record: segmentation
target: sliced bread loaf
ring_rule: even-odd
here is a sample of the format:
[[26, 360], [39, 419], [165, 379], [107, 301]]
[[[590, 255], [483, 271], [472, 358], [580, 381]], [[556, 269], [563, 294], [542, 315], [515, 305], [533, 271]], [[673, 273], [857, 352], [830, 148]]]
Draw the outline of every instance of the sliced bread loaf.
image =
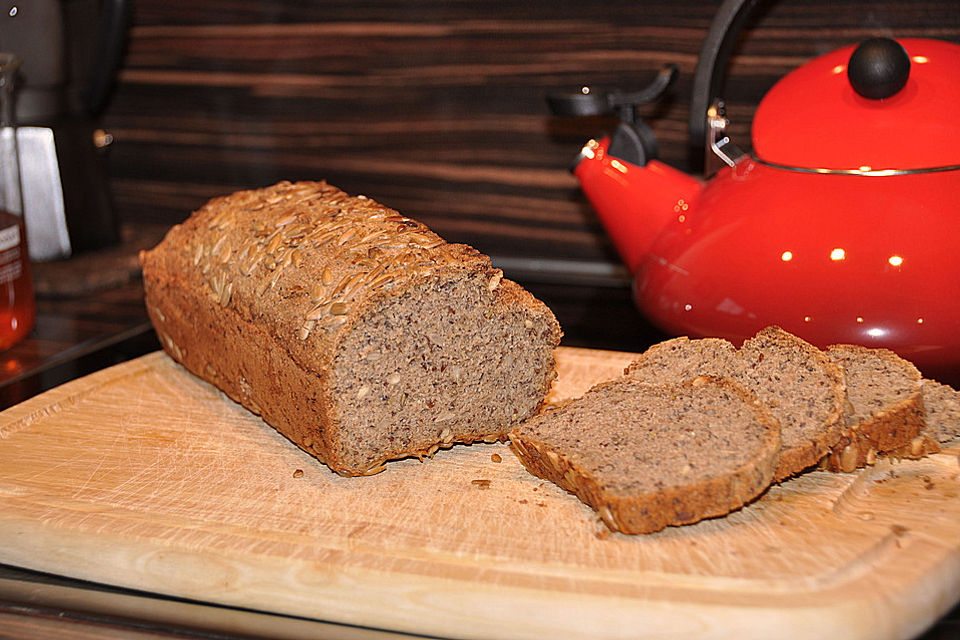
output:
[[768, 327], [746, 341], [738, 351], [727, 341], [715, 338], [695, 339], [679, 338], [655, 345], [641, 355], [625, 372], [627, 376], [650, 382], [676, 381], [700, 374], [730, 377], [758, 396], [768, 407], [782, 428], [782, 446], [775, 478], [779, 482], [813, 465], [830, 452], [840, 437], [844, 402], [844, 386], [840, 369], [819, 350], [796, 336], [776, 327]]
[[171, 231], [157, 247], [141, 254], [147, 309], [165, 350], [194, 374], [208, 380], [335, 471], [348, 476], [381, 471], [383, 461], [411, 455], [429, 455], [454, 443], [505, 438], [508, 429], [540, 410], [555, 376], [553, 351], [560, 339], [560, 328], [549, 308], [491, 266], [490, 259], [468, 246], [447, 243], [423, 225], [365, 197], [353, 197], [325, 183], [280, 183], [268, 188], [241, 192], [213, 200]]
[[573, 493], [598, 512], [609, 529], [626, 533], [646, 533], [729, 513], [759, 495], [772, 481], [780, 447], [779, 426], [755, 396], [730, 380], [703, 376], [672, 384], [650, 384], [624, 377], [598, 385], [579, 398], [547, 411], [512, 429], [509, 444], [529, 471]]
[[827, 470], [848, 472], [874, 463], [878, 455], [899, 452], [898, 455], [908, 455], [911, 448], [916, 449], [923, 443], [912, 443], [920, 435], [923, 425], [922, 378], [916, 367], [892, 351], [855, 345], [834, 345], [826, 349], [827, 356], [843, 370], [846, 385], [847, 399], [844, 416], [844, 429], [839, 441], [820, 465]]

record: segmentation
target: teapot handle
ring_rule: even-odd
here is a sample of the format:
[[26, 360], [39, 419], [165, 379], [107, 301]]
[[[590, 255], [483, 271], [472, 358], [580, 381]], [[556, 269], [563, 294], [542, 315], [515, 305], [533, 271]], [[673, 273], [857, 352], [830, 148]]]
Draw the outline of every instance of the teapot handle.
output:
[[707, 139], [714, 130], [710, 123], [712, 106], [723, 103], [719, 95], [729, 56], [745, 23], [753, 9], [762, 0], [724, 0], [713, 20], [701, 48], [694, 76], [689, 121], [689, 137], [691, 152], [691, 159], [696, 164], [705, 159], [705, 168], [710, 168], [711, 162], [707, 155], [712, 143]]
[[102, 4], [97, 43], [85, 90], [82, 96], [84, 107], [87, 113], [93, 116], [98, 116], [105, 106], [122, 58], [128, 28], [131, 16], [131, 0], [105, 0]]

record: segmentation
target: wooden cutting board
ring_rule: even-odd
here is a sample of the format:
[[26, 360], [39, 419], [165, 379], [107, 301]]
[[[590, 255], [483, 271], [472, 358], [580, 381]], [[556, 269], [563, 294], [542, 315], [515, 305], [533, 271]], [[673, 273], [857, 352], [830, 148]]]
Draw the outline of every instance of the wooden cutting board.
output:
[[[906, 638], [921, 632], [960, 599], [960, 446], [921, 461], [882, 464], [854, 474], [811, 473], [773, 488], [755, 503], [730, 516], [640, 537], [609, 533], [591, 510], [567, 493], [528, 474], [505, 445], [457, 446], [421, 463], [415, 459], [391, 463], [387, 471], [369, 478], [341, 478], [299, 450], [259, 420], [158, 352], [72, 382], [0, 414], [0, 562], [114, 585], [257, 610], [444, 637], [517, 638], [565, 637], [744, 638]], [[554, 400], [580, 394], [594, 382], [618, 374], [632, 355], [562, 348]]]

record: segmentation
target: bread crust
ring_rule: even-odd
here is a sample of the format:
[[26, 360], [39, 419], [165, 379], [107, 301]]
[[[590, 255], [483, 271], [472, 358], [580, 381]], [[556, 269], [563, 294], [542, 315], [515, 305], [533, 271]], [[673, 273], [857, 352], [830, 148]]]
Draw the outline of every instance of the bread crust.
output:
[[158, 247], [141, 254], [148, 313], [166, 352], [196, 375], [213, 384], [340, 475], [368, 475], [382, 470], [384, 461], [414, 455], [429, 455], [454, 443], [503, 438], [509, 425], [474, 425], [442, 433], [444, 437], [410, 446], [398, 445], [371, 452], [362, 463], [347, 459], [341, 402], [334, 390], [335, 362], [346, 338], [366, 313], [419, 288], [462, 279], [476, 281], [495, 313], [524, 312], [547, 327], [541, 339], [550, 347], [538, 393], [543, 393], [534, 410], [543, 404], [556, 372], [551, 350], [559, 343], [560, 329], [550, 310], [492, 266], [488, 257], [467, 246], [447, 243], [421, 224], [363, 197], [352, 197], [323, 182], [282, 183], [263, 189], [244, 191], [214, 199], [170, 231]]
[[[668, 526], [690, 524], [707, 518], [726, 515], [754, 499], [769, 487], [773, 479], [780, 451], [780, 426], [756, 396], [730, 379], [707, 376], [701, 376], [674, 384], [658, 385], [622, 378], [597, 385], [587, 393], [601, 394], [610, 386], [626, 383], [674, 390], [678, 393], [696, 393], [696, 388], [713, 384], [727, 390], [751, 407], [764, 435], [763, 445], [756, 451], [753, 459], [734, 469], [682, 486], [671, 486], [629, 495], [618, 493], [578, 464], [575, 455], [558, 449], [531, 434], [522, 426], [510, 431], [510, 446], [526, 469], [533, 474], [557, 484], [597, 511], [604, 524], [612, 530], [628, 534], [654, 533]], [[579, 400], [573, 400], [538, 416], [535, 420], [549, 420], [551, 412], [562, 411]]]
[[258, 415], [293, 442], [323, 462], [330, 460], [331, 417], [327, 411], [328, 381], [326, 370], [310, 371], [292, 365], [289, 353], [278, 343], [276, 338], [257, 325], [244, 321], [233, 309], [223, 308], [206, 295], [198, 295], [175, 278], [152, 270], [144, 270], [147, 309], [164, 350], [189, 371], [215, 386], [236, 402]]

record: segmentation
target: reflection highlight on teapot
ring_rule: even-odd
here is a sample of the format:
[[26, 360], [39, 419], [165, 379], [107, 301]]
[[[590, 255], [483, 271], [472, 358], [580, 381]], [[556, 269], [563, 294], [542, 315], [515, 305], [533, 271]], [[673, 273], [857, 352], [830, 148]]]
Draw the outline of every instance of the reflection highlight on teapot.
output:
[[[829, 258], [832, 261], [841, 261], [846, 259], [846, 251], [842, 248], [835, 248], [830, 251]], [[904, 259], [902, 256], [894, 254], [887, 259], [887, 263], [894, 267], [899, 267], [903, 265]], [[794, 257], [794, 252], [787, 250], [780, 253], [780, 260], [783, 262], [788, 262], [792, 261]]]

